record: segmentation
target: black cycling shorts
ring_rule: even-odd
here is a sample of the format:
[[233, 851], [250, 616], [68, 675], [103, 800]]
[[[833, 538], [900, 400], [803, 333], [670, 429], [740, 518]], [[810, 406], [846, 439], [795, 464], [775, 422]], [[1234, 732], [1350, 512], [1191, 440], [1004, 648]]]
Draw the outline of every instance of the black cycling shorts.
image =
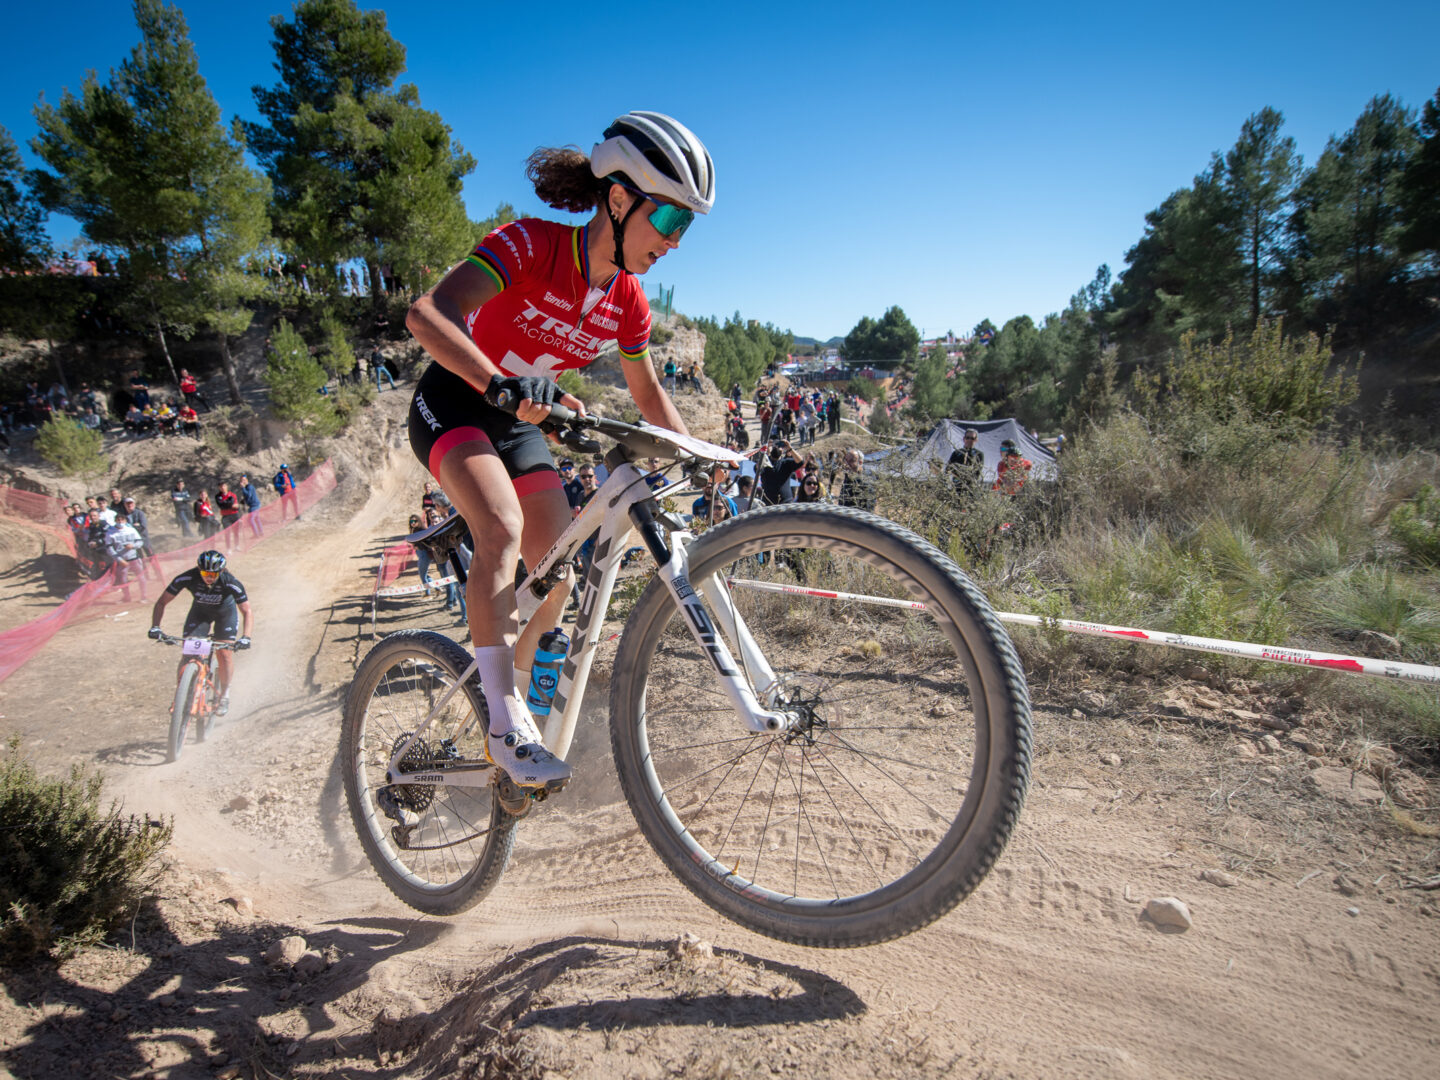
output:
[[546, 436], [536, 427], [492, 406], [467, 382], [433, 361], [419, 381], [410, 408], [408, 422], [409, 437], [413, 452], [439, 482], [441, 462], [451, 449], [464, 443], [478, 441], [490, 444], [505, 467], [519, 496], [550, 489], [560, 490], [563, 486], [546, 443]]
[[209, 608], [192, 607], [186, 617], [182, 637], [210, 636], [214, 640], [224, 641], [237, 639], [239, 624], [239, 611], [235, 604], [231, 603], [223, 606], [219, 611]]

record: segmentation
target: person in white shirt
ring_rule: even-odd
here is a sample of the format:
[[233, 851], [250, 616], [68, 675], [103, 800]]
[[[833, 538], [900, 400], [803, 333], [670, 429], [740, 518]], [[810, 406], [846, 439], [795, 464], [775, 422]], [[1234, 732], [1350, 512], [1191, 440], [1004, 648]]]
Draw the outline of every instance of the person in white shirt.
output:
[[122, 589], [122, 598], [126, 603], [130, 601], [129, 580], [133, 575], [138, 580], [142, 599], [146, 598], [145, 582], [139, 561], [144, 545], [142, 535], [129, 523], [127, 514], [123, 506], [113, 513], [113, 523], [105, 531], [104, 538], [106, 549], [114, 561], [114, 583]]

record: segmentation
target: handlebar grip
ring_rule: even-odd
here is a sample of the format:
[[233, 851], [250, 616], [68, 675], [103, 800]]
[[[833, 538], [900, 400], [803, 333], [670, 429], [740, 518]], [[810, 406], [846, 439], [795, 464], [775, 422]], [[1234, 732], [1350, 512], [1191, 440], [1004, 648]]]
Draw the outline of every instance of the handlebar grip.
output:
[[[495, 406], [505, 412], [514, 415], [519, 404], [519, 400], [510, 390], [500, 390], [495, 394], [494, 401]], [[566, 423], [574, 419], [577, 414], [570, 408], [555, 401], [550, 407], [551, 411], [545, 422]]]

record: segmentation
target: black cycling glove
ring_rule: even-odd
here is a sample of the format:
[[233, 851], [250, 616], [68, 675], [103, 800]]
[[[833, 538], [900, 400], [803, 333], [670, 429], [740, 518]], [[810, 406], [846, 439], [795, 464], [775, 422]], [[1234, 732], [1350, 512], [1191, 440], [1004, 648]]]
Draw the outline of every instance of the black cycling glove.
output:
[[160, 640], [163, 632], [159, 626], [152, 626], [148, 632], [148, 637], [153, 640]]
[[236, 643], [236, 649], [243, 650], [251, 648], [251, 639], [247, 636], [241, 636]]
[[[560, 391], [552, 380], [539, 376], [524, 376], [518, 377], [504, 376], [491, 379], [485, 392], [486, 401], [513, 414], [521, 401], [527, 398], [537, 405], [552, 405], [559, 399]], [[500, 396], [503, 391], [506, 395], [505, 404], [501, 405]]]

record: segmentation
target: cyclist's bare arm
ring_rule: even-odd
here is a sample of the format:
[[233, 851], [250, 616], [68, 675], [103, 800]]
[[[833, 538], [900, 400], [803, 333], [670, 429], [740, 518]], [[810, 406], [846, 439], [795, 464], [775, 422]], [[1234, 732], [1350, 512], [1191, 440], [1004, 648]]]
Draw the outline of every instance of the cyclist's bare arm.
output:
[[241, 637], [252, 637], [253, 621], [251, 603], [247, 600], [238, 604], [238, 609], [242, 617]]
[[174, 597], [166, 591], [162, 591], [152, 609], [151, 627], [156, 627], [160, 626], [164, 611]]
[[[465, 261], [456, 266], [433, 288], [414, 302], [407, 313], [406, 326], [433, 359], [483, 393], [492, 379], [500, 374], [498, 367], [475, 344], [464, 324], [464, 317], [495, 297], [499, 291], [491, 277], [472, 263]], [[537, 423], [548, 414], [548, 406], [523, 406], [517, 413], [518, 419]], [[559, 400], [570, 408], [583, 412], [583, 403], [565, 393]]]
[[663, 388], [647, 355], [636, 361], [621, 361], [628, 389], [644, 419], [652, 424], [685, 434], [688, 430], [670, 398]]

